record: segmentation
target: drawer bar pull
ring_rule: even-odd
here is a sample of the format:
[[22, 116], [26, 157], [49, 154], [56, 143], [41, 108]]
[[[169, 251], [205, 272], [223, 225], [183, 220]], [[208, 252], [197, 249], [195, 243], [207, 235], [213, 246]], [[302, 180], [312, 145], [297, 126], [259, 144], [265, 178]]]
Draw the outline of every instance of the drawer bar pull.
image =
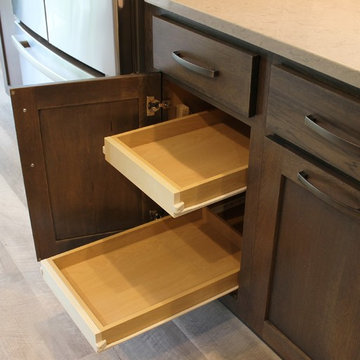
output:
[[305, 125], [316, 133], [330, 142], [334, 144], [337, 144], [341, 146], [345, 145], [349, 146], [354, 147], [358, 150], [360, 150], [360, 145], [352, 142], [336, 135], [317, 124], [316, 120], [312, 115], [308, 115], [306, 116], [305, 117]]
[[298, 180], [313, 194], [330, 205], [341, 210], [344, 210], [349, 211], [354, 214], [358, 216], [360, 216], [360, 208], [355, 208], [349, 205], [334, 199], [332, 197], [325, 193], [320, 190], [308, 181], [309, 175], [304, 171], [300, 171], [297, 175]]
[[181, 55], [180, 51], [173, 51], [172, 54], [173, 59], [179, 64], [184, 67], [191, 71], [209, 78], [213, 78], [217, 76], [218, 75], [218, 71], [200, 66], [191, 62], [187, 60]]

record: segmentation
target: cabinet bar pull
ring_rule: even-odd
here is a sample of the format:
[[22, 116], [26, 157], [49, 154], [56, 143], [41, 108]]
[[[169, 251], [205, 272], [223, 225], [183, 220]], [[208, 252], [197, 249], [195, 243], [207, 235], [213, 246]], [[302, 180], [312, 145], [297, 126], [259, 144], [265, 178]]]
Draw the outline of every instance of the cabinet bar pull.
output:
[[337, 208], [341, 210], [345, 210], [349, 211], [355, 215], [360, 216], [360, 208], [355, 208], [349, 205], [334, 199], [330, 196], [320, 190], [308, 181], [308, 176], [305, 171], [300, 171], [297, 175], [298, 180], [313, 194], [330, 205]]
[[305, 125], [316, 133], [330, 142], [334, 144], [337, 144], [341, 146], [345, 145], [354, 147], [358, 150], [360, 150], [360, 145], [352, 142], [336, 135], [317, 124], [316, 120], [312, 115], [309, 115], [305, 116]]
[[173, 51], [172, 54], [173, 59], [179, 64], [188, 69], [191, 71], [209, 78], [213, 78], [217, 76], [218, 75], [218, 71], [200, 66], [189, 61], [183, 58], [183, 57], [180, 52], [181, 51]]

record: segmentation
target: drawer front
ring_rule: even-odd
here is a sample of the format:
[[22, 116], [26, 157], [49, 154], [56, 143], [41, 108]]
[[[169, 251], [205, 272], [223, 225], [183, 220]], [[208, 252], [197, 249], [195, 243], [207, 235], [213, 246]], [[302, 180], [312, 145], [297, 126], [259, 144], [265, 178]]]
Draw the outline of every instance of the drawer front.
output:
[[209, 98], [214, 100], [245, 116], [251, 116], [255, 114], [256, 88], [259, 57], [252, 53], [241, 50], [224, 43], [202, 35], [197, 32], [158, 17], [153, 17], [153, 53], [154, 67], [171, 76], [200, 92]]
[[95, 351], [99, 352], [186, 312], [237, 289], [241, 253], [239, 249], [241, 244], [241, 236], [233, 230], [221, 219], [206, 209], [173, 220], [169, 217], [158, 220], [47, 259], [41, 262], [44, 279], [92, 346]]
[[293, 143], [351, 176], [360, 180], [360, 101], [329, 87], [314, 82], [304, 77], [282, 67], [273, 66], [271, 73], [269, 100], [267, 114], [267, 132], [276, 134]]

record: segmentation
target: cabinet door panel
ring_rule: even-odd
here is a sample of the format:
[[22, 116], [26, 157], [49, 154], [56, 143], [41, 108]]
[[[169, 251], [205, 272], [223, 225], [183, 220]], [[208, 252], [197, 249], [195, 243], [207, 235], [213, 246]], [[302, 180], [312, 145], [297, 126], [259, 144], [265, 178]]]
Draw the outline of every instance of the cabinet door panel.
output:
[[[357, 336], [360, 330], [360, 313], [358, 300], [360, 296], [360, 269], [357, 262], [360, 257], [360, 245], [359, 240], [360, 224], [358, 212], [337, 206], [341, 202], [352, 206], [360, 203], [360, 191], [357, 183], [349, 184], [290, 151], [266, 139], [265, 158], [261, 198], [259, 232], [257, 240], [256, 262], [263, 282], [258, 286], [258, 294], [262, 299], [262, 318], [263, 324], [262, 335], [285, 359], [357, 359], [360, 348]], [[309, 176], [308, 180], [324, 193], [329, 195], [331, 199], [321, 199], [300, 182], [297, 174], [304, 170]]]
[[[56, 239], [57, 241], [66, 239], [128, 228], [138, 224], [141, 212], [141, 196], [138, 191], [134, 190], [132, 184], [125, 180], [104, 161], [104, 156], [102, 152], [103, 141], [102, 134], [112, 134], [133, 129], [138, 127], [138, 105], [136, 100], [129, 100], [109, 103], [84, 105], [42, 110], [39, 115], [51, 206]], [[128, 207], [118, 205], [128, 203]]]
[[53, 84], [12, 90], [12, 100], [25, 185], [35, 244], [38, 258], [44, 258], [121, 230], [138, 225], [144, 221], [143, 196], [141, 192], [106, 162], [102, 150], [105, 136], [137, 128], [147, 123], [145, 103], [146, 95], [160, 96], [160, 74], [125, 76], [80, 82]]
[[294, 182], [288, 180], [283, 184], [281, 207], [281, 220], [278, 226], [275, 251], [276, 255], [268, 314], [268, 320], [290, 339], [314, 359], [345, 359], [343, 352], [355, 355], [358, 349], [354, 339], [348, 343], [347, 338], [360, 331], [360, 323], [353, 320], [360, 320], [359, 298], [360, 294], [360, 274], [358, 263], [360, 256], [360, 243], [355, 238], [355, 234], [360, 234], [360, 223], [352, 218], [334, 209]]

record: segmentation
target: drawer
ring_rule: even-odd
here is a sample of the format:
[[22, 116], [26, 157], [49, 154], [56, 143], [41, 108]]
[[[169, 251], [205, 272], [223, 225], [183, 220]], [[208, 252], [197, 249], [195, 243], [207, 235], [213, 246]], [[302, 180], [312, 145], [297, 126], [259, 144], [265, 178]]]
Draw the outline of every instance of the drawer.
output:
[[198, 32], [159, 17], [153, 17], [153, 63], [155, 68], [177, 79], [211, 99], [216, 101], [245, 116], [251, 116], [255, 114], [256, 90], [259, 58], [256, 54], [236, 48], [228, 44], [203, 35]]
[[234, 119], [218, 110], [212, 110], [199, 113], [105, 138], [105, 144], [104, 149], [105, 159], [137, 186], [173, 217], [179, 216], [242, 192], [246, 190], [247, 173], [249, 154], [249, 138], [244, 132], [243, 126], [239, 121]]
[[273, 66], [271, 72], [270, 89], [266, 124], [268, 133], [274, 133], [293, 143], [356, 179], [360, 179], [360, 101], [343, 93], [305, 77], [283, 67]]
[[44, 279], [92, 346], [98, 352], [167, 321], [177, 316], [237, 289], [241, 253], [239, 249], [242, 237], [222, 220], [207, 209], [203, 209], [176, 219], [169, 217], [158, 220], [64, 253], [42, 261], [41, 266]]

